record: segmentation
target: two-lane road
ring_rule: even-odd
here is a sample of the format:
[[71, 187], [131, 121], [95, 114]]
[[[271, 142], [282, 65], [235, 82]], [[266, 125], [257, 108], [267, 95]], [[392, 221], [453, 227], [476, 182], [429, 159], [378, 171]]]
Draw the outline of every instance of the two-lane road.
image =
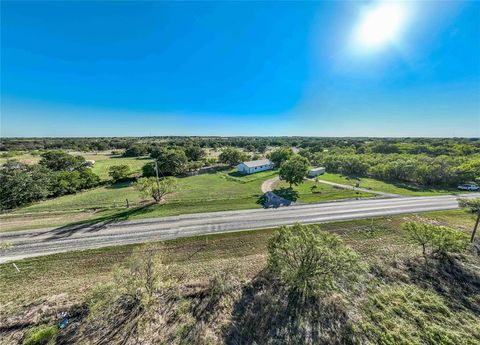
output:
[[[0, 263], [24, 258], [76, 250], [171, 239], [181, 237], [267, 228], [298, 223], [310, 224], [341, 220], [345, 220], [430, 211], [456, 209], [458, 205], [456, 196], [446, 195], [447, 196], [411, 197], [386, 199], [356, 200], [294, 206], [276, 209], [256, 209], [183, 215], [176, 217], [168, 217], [131, 221], [124, 221], [47, 229], [7, 232], [0, 233], [0, 242], [6, 242], [11, 244], [10, 248], [0, 251]], [[470, 193], [467, 197], [480, 197], [480, 193]]]

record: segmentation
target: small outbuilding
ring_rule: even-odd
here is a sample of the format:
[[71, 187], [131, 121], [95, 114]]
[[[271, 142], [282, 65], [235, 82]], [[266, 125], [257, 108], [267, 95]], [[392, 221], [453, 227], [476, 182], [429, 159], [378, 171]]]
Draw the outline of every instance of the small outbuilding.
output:
[[316, 167], [318, 168], [314, 168], [309, 171], [308, 177], [312, 178], [325, 173], [325, 168], [323, 167]]
[[268, 159], [263, 159], [265, 160], [258, 160], [243, 162], [236, 166], [238, 172], [244, 174], [250, 174], [262, 171], [274, 169], [274, 165], [273, 162]]

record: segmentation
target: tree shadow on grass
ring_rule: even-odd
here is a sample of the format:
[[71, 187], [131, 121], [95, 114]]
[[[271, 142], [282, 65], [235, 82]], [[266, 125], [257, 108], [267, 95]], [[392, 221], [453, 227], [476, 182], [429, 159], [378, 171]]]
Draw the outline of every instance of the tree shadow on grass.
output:
[[313, 300], [303, 301], [297, 296], [278, 284], [269, 272], [266, 270], [261, 272], [248, 284], [243, 288], [241, 296], [235, 303], [232, 314], [232, 323], [225, 329], [224, 338], [226, 344], [350, 344], [351, 326], [345, 307], [341, 301], [333, 299], [327, 300]]
[[120, 189], [129, 187], [133, 185], [133, 181], [131, 180], [127, 180], [119, 182], [110, 185], [105, 188], [109, 189]]
[[444, 297], [447, 302], [461, 305], [480, 316], [480, 306], [478, 298], [480, 295], [480, 273], [474, 271], [457, 259], [452, 257], [447, 257], [437, 260], [432, 260], [427, 266], [420, 260], [408, 262], [407, 268], [411, 282], [422, 288], [429, 288], [433, 290]]
[[280, 197], [288, 200], [294, 202], [298, 199], [299, 195], [299, 193], [292, 188], [287, 188], [284, 187], [280, 188], [273, 190], [273, 193]]
[[[68, 237], [79, 232], [95, 232], [105, 228], [112, 224], [130, 219], [131, 217], [142, 214], [147, 213], [152, 210], [152, 208], [158, 204], [154, 203], [150, 203], [139, 207], [132, 208], [116, 213], [98, 217], [92, 220], [89, 220], [71, 223], [51, 230], [46, 234], [52, 235], [45, 240]], [[43, 232], [35, 236], [45, 235], [45, 233]]]

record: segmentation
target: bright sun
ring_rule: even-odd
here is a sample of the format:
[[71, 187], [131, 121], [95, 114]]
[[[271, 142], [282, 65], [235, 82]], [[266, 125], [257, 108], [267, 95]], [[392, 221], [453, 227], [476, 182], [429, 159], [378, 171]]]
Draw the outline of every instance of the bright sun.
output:
[[386, 2], [382, 2], [366, 12], [361, 21], [356, 33], [357, 41], [362, 45], [368, 47], [377, 47], [393, 41], [398, 35], [405, 22], [406, 16], [405, 8], [400, 3]]

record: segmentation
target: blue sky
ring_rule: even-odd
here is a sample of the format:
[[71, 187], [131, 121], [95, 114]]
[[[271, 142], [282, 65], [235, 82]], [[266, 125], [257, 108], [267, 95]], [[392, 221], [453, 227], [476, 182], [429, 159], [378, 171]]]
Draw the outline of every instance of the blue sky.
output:
[[362, 19], [379, 2], [176, 2], [3, 2], [1, 9], [1, 136], [130, 136], [153, 135], [298, 135], [323, 136], [480, 136], [480, 2], [438, 1], [401, 3], [407, 10], [401, 29], [394, 39], [374, 48], [361, 45], [355, 37]]

